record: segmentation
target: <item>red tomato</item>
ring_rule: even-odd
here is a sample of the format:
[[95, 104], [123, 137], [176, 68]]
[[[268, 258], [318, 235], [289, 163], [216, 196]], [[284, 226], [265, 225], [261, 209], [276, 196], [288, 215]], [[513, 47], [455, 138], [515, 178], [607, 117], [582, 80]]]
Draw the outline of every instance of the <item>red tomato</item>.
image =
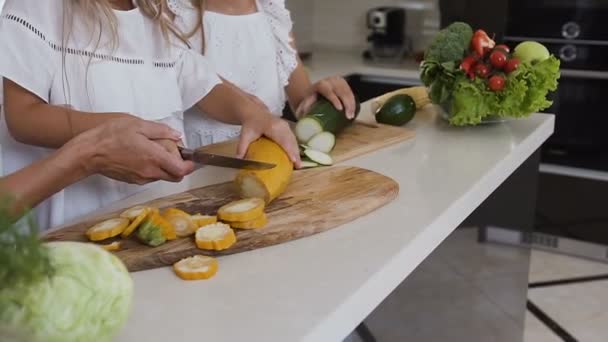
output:
[[499, 50], [494, 50], [490, 55], [490, 62], [494, 68], [498, 69], [502, 69], [505, 65], [507, 62], [507, 58], [504, 52], [503, 52]]
[[488, 85], [490, 89], [495, 92], [498, 92], [503, 90], [505, 85], [505, 80], [502, 76], [498, 75], [497, 75], [490, 77]]
[[507, 63], [504, 68], [504, 70], [506, 73], [510, 73], [517, 69], [518, 68], [520, 64], [520, 60], [516, 58], [511, 58]]
[[461, 63], [460, 68], [466, 72], [464, 73], [469, 73], [474, 68], [476, 63], [477, 63], [477, 59], [473, 56], [466, 56]]
[[485, 78], [489, 75], [490, 71], [490, 69], [487, 65], [483, 64], [477, 64], [475, 67], [475, 71], [476, 75], [480, 77]]
[[504, 52], [508, 54], [509, 52], [510, 54], [510, 49], [507, 45], [501, 44], [502, 45], [498, 45], [494, 48], [496, 49], [500, 49], [504, 51]]

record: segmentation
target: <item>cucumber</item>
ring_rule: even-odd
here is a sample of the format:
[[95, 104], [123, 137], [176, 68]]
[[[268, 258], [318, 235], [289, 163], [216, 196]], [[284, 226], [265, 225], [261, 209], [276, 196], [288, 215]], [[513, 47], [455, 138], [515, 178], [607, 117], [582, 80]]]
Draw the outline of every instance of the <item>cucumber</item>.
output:
[[319, 121], [309, 117], [305, 117], [300, 119], [296, 125], [295, 130], [295, 134], [298, 142], [303, 143], [307, 143], [313, 136], [322, 132], [323, 128]]
[[416, 104], [411, 96], [404, 94], [400, 94], [391, 97], [385, 102], [376, 114], [376, 121], [379, 123], [396, 126], [403, 126], [414, 118], [416, 111]]
[[[320, 98], [312, 107], [308, 114], [298, 121], [296, 125], [295, 132], [296, 136], [300, 142], [305, 143], [315, 135], [324, 131], [337, 135], [345, 128], [353, 123], [354, 119], [348, 119], [343, 111], [338, 111], [326, 98]], [[356, 106], [355, 117], [360, 113], [360, 103], [356, 96], [355, 97]]]
[[318, 167], [319, 165], [318, 163], [308, 160], [302, 160], [301, 164], [301, 168], [311, 168]]
[[318, 151], [322, 152], [327, 153], [331, 152], [335, 145], [336, 141], [334, 134], [327, 132], [322, 132], [315, 135], [309, 140], [307, 144], [308, 148]]
[[311, 149], [308, 149], [304, 151], [305, 156], [307, 157], [314, 162], [315, 162], [321, 165], [328, 166], [332, 165], [333, 164], [333, 160], [330, 155], [327, 154], [322, 152]]

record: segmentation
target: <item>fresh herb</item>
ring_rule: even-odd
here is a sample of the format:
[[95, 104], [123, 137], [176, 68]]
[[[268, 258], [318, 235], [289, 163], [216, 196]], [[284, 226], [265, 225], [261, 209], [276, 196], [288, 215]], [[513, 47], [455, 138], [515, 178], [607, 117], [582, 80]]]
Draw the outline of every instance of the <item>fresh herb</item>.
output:
[[43, 246], [38, 234], [38, 229], [31, 214], [26, 214], [20, 219], [11, 214], [11, 205], [15, 201], [7, 196], [0, 196], [0, 290], [4, 288], [31, 284], [51, 276], [53, 272], [47, 248]]

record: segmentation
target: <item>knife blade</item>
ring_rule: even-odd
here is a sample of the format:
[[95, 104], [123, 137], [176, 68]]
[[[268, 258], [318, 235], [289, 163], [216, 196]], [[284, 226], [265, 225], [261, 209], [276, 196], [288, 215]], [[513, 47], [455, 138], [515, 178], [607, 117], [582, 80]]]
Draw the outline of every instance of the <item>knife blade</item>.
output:
[[208, 153], [200, 149], [193, 150], [182, 147], [178, 147], [181, 155], [184, 160], [190, 160], [197, 163], [205, 165], [210, 165], [228, 168], [258, 170], [272, 169], [277, 165], [268, 163], [251, 160], [243, 159]]

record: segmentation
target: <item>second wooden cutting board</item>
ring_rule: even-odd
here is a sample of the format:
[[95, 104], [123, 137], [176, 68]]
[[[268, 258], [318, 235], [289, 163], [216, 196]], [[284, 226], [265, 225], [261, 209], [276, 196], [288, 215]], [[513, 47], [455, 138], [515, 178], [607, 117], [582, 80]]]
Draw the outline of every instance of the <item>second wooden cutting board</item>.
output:
[[[336, 145], [331, 153], [334, 163], [339, 163], [380, 149], [412, 138], [416, 135], [413, 130], [407, 128], [378, 124], [372, 125], [371, 123], [355, 122], [353, 125], [345, 129], [337, 138]], [[235, 155], [237, 143], [234, 139], [226, 142], [210, 145], [203, 149], [207, 152], [231, 156]]]
[[[336, 167], [305, 170], [295, 172], [291, 183], [286, 192], [266, 208], [269, 222], [266, 227], [256, 230], [237, 230], [237, 243], [223, 252], [205, 251], [197, 248], [192, 237], [172, 241], [155, 248], [148, 247], [131, 238], [124, 240], [120, 251], [115, 252], [132, 272], [171, 265], [182, 258], [197, 254], [214, 255], [233, 254], [286, 242], [326, 231], [333, 228], [341, 227], [348, 229], [344, 224], [369, 213], [387, 204], [397, 196], [399, 187], [395, 181], [378, 173], [358, 168], [336, 166]], [[224, 183], [191, 190], [187, 192], [155, 200], [145, 204], [159, 208], [176, 207], [190, 213], [214, 214], [219, 207], [237, 198], [233, 183]], [[46, 235], [46, 240], [55, 241], [87, 241], [84, 233], [88, 227], [104, 219], [117, 216], [122, 210], [52, 232]]]

